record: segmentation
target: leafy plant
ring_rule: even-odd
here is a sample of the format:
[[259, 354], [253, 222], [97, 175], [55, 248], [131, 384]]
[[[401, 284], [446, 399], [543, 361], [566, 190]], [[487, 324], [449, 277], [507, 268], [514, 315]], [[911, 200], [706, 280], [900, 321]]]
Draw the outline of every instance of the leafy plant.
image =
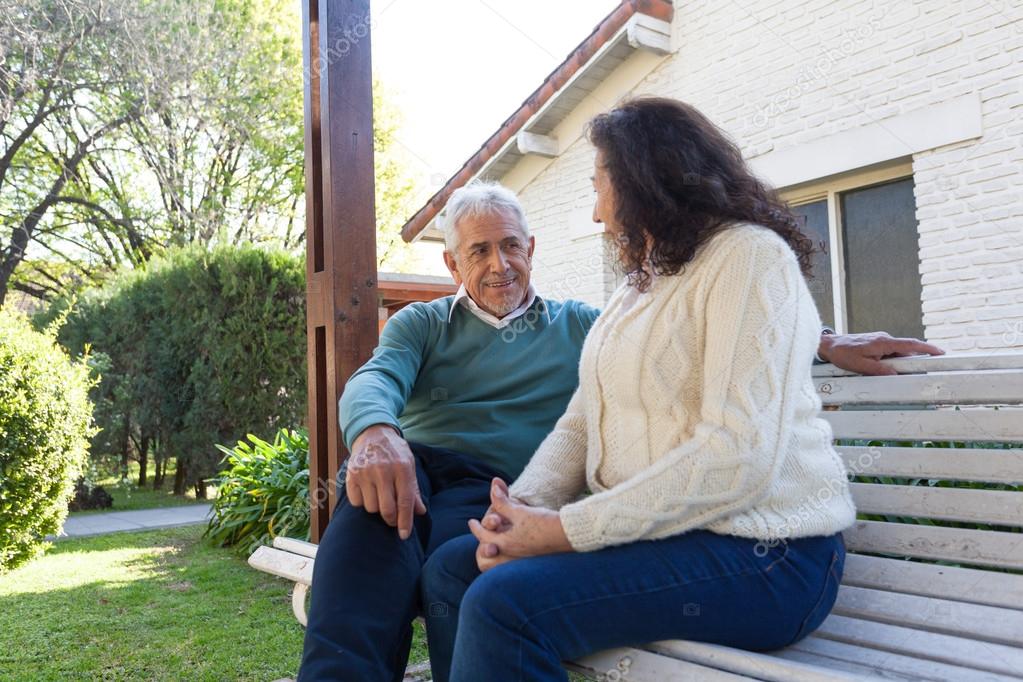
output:
[[308, 437], [305, 432], [280, 429], [271, 444], [249, 433], [247, 437], [251, 444], [241, 441], [232, 449], [217, 445], [226, 455], [222, 463], [229, 465], [216, 479], [219, 491], [205, 535], [220, 546], [234, 546], [247, 554], [279, 535], [308, 540], [310, 524], [308, 453]]

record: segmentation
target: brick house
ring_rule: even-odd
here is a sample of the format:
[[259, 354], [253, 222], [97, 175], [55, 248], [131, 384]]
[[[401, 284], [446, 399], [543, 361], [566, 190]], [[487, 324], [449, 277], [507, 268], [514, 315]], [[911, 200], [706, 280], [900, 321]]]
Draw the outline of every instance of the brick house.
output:
[[795, 3], [762, 0], [740, 3], [705, 0], [626, 0], [587, 37], [459, 171], [403, 228], [406, 240], [439, 238], [434, 221], [451, 191], [477, 177], [497, 180], [519, 192], [538, 243], [533, 279], [542, 293], [602, 305], [621, 280], [613, 269], [598, 226], [591, 222], [593, 150], [583, 135], [586, 120], [630, 95], [653, 94], [674, 97], [695, 105], [734, 138], [754, 169], [782, 192], [822, 247], [811, 284], [822, 318], [840, 331], [888, 330], [895, 334], [921, 336], [954, 352], [1023, 348], [1023, 9], [1018, 2], [920, 0], [913, 2], [811, 1]]

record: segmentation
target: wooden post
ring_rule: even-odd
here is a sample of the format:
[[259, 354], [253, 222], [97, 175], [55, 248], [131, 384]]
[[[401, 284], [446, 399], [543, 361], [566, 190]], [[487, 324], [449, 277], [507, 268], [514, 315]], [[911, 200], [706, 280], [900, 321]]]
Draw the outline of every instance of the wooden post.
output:
[[308, 420], [312, 542], [320, 541], [336, 502], [336, 473], [346, 454], [339, 429], [337, 403], [347, 378], [369, 358], [378, 341], [378, 314], [375, 229], [371, 54], [369, 0], [303, 0], [303, 39], [305, 86], [305, 153], [307, 246]]

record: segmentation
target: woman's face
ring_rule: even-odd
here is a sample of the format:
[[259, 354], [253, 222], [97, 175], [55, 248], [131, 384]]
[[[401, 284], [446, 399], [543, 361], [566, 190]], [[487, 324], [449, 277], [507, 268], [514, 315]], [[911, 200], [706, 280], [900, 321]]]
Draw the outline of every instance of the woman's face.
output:
[[614, 191], [611, 182], [610, 176], [605, 166], [602, 152], [598, 150], [594, 162], [594, 173], [591, 179], [596, 195], [593, 211], [593, 221], [604, 225], [605, 232], [613, 236], [621, 234], [621, 228], [616, 222]]

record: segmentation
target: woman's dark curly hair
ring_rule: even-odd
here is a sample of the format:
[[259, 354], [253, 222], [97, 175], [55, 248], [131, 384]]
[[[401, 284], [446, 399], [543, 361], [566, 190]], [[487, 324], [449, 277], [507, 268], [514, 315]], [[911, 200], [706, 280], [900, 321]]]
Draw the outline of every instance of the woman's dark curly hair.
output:
[[645, 97], [631, 100], [589, 121], [588, 138], [601, 153], [603, 164], [609, 175], [615, 199], [615, 218], [623, 232], [618, 241], [622, 266], [632, 284], [642, 290], [648, 289], [651, 273], [670, 276], [681, 272], [697, 251], [712, 235], [738, 222], [756, 223], [780, 234], [795, 252], [804, 275], [809, 276], [813, 242], [799, 230], [798, 219], [771, 188], [756, 178], [747, 167], [738, 148], [725, 134], [692, 106], [669, 98]]

